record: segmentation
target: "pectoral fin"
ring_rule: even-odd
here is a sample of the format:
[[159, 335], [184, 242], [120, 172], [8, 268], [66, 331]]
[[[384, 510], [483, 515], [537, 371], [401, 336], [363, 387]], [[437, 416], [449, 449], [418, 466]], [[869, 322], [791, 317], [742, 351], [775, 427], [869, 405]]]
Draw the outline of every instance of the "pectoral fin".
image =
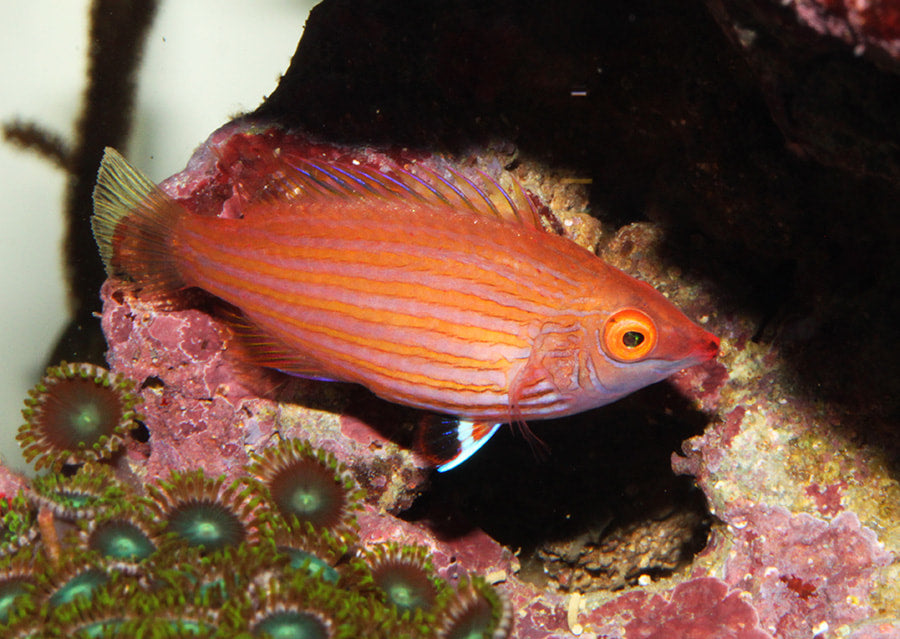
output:
[[256, 365], [279, 370], [290, 375], [323, 381], [345, 381], [335, 377], [314, 358], [290, 347], [277, 338], [266, 333], [234, 307], [224, 305], [216, 310], [216, 315], [231, 328], [237, 339], [234, 349], [237, 353], [238, 358]]

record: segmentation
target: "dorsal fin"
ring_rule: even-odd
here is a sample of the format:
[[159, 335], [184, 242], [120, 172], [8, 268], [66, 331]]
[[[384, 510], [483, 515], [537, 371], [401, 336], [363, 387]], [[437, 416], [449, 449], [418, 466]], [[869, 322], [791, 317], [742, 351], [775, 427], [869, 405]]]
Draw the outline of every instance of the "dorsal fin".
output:
[[494, 179], [482, 171], [471, 177], [453, 169], [446, 169], [447, 177], [434, 170], [417, 164], [384, 172], [371, 167], [344, 162], [329, 162], [297, 158], [284, 159], [283, 169], [273, 175], [272, 181], [266, 185], [262, 198], [274, 200], [332, 197], [402, 199], [410, 199], [426, 204], [467, 209], [479, 214], [509, 222], [542, 228], [538, 212], [520, 184], [512, 178], [512, 192], [507, 191]]

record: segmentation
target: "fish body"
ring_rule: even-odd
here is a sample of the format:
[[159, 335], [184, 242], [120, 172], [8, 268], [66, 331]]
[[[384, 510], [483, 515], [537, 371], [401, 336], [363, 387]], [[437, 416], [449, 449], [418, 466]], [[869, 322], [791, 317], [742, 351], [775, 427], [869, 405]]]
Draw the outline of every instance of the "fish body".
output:
[[484, 434], [495, 432], [494, 423], [559, 417], [606, 404], [676, 371], [715, 357], [719, 340], [692, 322], [652, 287], [621, 272], [565, 238], [544, 231], [523, 193], [508, 193], [489, 181], [481, 185], [461, 176], [385, 174], [347, 164], [285, 164], [263, 195], [245, 206], [237, 220], [191, 214], [129, 166], [115, 151], [106, 151], [95, 192], [94, 230], [109, 274], [129, 277], [161, 292], [197, 286], [238, 309], [243, 318], [235, 324], [256, 362], [303, 376], [359, 383], [387, 400], [456, 417], [456, 424]]

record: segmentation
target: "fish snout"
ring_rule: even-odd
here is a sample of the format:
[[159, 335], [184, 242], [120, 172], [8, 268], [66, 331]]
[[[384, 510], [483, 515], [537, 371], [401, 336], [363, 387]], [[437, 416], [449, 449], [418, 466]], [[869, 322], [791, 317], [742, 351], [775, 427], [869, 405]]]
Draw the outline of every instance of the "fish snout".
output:
[[707, 361], [714, 358], [718, 355], [720, 344], [720, 339], [710, 333], [706, 333], [698, 340], [698, 344], [692, 354], [699, 362]]

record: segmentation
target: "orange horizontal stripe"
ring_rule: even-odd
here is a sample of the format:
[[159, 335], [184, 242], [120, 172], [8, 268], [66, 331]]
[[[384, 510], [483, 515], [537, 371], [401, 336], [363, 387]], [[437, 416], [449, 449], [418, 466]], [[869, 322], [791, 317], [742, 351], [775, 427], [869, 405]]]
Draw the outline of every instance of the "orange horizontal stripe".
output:
[[[466, 265], [480, 276], [503, 279], [515, 286], [523, 278], [539, 277], [543, 286], [550, 290], [577, 286], [579, 282], [545, 262], [536, 263], [531, 261], [523, 243], [517, 250], [502, 245], [500, 238], [493, 237], [483, 244], [464, 231], [456, 234], [430, 234], [432, 228], [409, 229], [398, 242], [396, 228], [390, 236], [381, 237], [373, 234], [356, 237], [326, 235], [312, 236], [302, 235], [264, 234], [254, 229], [260, 236], [266, 237], [267, 253], [289, 259], [299, 251], [313, 259], [320, 258], [351, 263], [363, 262], [393, 266], [408, 266], [410, 257], [418, 263], [441, 262], [433, 255], [458, 255]], [[254, 243], [252, 237], [242, 237], [234, 246], [239, 250], [245, 250], [242, 242]], [[350, 259], [341, 259], [345, 254]]]
[[[541, 316], [471, 294], [452, 290], [440, 290], [417, 283], [408, 285], [408, 295], [398, 290], [397, 283], [357, 277], [312, 273], [310, 281], [304, 278], [306, 274], [287, 270], [249, 258], [239, 259], [212, 248], [204, 247], [202, 257], [211, 264], [194, 265], [198, 271], [193, 275], [206, 281], [199, 283], [201, 287], [240, 307], [242, 294], [265, 294], [285, 304], [347, 315], [356, 319], [405, 328], [425, 330], [474, 341], [523, 347], [527, 344], [520, 336], [483, 326], [464, 325], [435, 315], [424, 314], [445, 309], [459, 309], [485, 318], [524, 324]], [[374, 293], [384, 298], [399, 298], [422, 304], [422, 314], [406, 313], [300, 293], [288, 292], [281, 287], [269, 286], [256, 278], [267, 276], [282, 283], [311, 284], [329, 286], [336, 292], [357, 294], [361, 299]], [[226, 287], [232, 289], [231, 295], [225, 292]]]
[[363, 254], [360, 263], [375, 262], [379, 252], [410, 254], [415, 260], [426, 260], [433, 255], [458, 255], [482, 276], [495, 277], [503, 271], [514, 287], [523, 279], [537, 279], [548, 292], [582, 285], [593, 269], [583, 263], [587, 252], [569, 241], [526, 226], [504, 223], [451, 209], [418, 211], [413, 208], [374, 213], [370, 203], [326, 211], [318, 210], [308, 211], [299, 206], [287, 207], [282, 211], [266, 211], [229, 225], [198, 224], [198, 232], [218, 246], [231, 245], [239, 251], [257, 252], [262, 245], [274, 255], [289, 256], [297, 249], [308, 250], [329, 243], [324, 249], [346, 252], [359, 250]]
[[[279, 314], [285, 319], [290, 318], [300, 326], [312, 331], [317, 324], [299, 322], [296, 318], [304, 309], [328, 312], [335, 315], [335, 321], [340, 321], [340, 316], [350, 317], [358, 321], [441, 335], [447, 338], [486, 343], [491, 345], [502, 344], [523, 349], [528, 343], [517, 335], [482, 327], [457, 323], [439, 318], [419, 316], [387, 310], [370, 308], [347, 302], [325, 299], [319, 297], [286, 292], [237, 275], [232, 275], [221, 270], [206, 276], [203, 288], [248, 312], [252, 310], [269, 316], [273, 311], [273, 302], [296, 308], [296, 314]], [[355, 336], [354, 343], [371, 344], [379, 342], [368, 336]], [[267, 296], [266, 300], [253, 302], [249, 296]], [[429, 349], [421, 352], [432, 354], [436, 352]]]
[[[475, 385], [465, 382], [457, 382], [410, 371], [401, 366], [391, 367], [374, 364], [371, 359], [354, 355], [354, 349], [342, 350], [331, 348], [318, 342], [313, 349], [317, 359], [321, 361], [323, 353], [344, 364], [348, 380], [360, 379], [360, 375], [355, 371], [366, 371], [380, 375], [389, 380], [402, 380], [416, 385], [467, 393], [506, 392], [505, 388], [496, 384], [484, 385]], [[329, 336], [346, 344], [375, 348], [373, 345], [353, 335], [322, 326], [307, 327], [301, 322], [289, 316], [275, 317], [280, 322], [311, 332]], [[485, 369], [484, 362], [478, 367], [478, 360], [472, 360], [476, 365], [463, 367], [449, 361], [448, 357], [424, 349], [414, 355], [427, 360], [434, 360], [450, 366], [460, 373], [460, 378], [465, 379], [466, 369]], [[387, 343], [388, 348], [382, 351], [391, 356], [409, 357], [411, 353], [406, 353], [397, 344]], [[366, 385], [372, 385], [371, 378], [366, 377]]]
[[[276, 276], [284, 280], [288, 273], [293, 281], [314, 283], [330, 276], [336, 278], [345, 277], [337, 285], [345, 288], [351, 280], [375, 284], [380, 281], [370, 275], [374, 272], [389, 272], [391, 282], [408, 282], [421, 287], [421, 292], [409, 297], [427, 297], [427, 293], [438, 293], [442, 298], [447, 294], [456, 294], [464, 298], [467, 306], [482, 299], [499, 305], [501, 315], [507, 308], [522, 308], [522, 304], [531, 305], [530, 312], [545, 314], [552, 311], [567, 296], [564, 290], [548, 296], [542, 292], [550, 290], [544, 277], [537, 282], [530, 282], [524, 273], [518, 273], [515, 281], [492, 270], [444, 256], [437, 258], [400, 252], [361, 250], [346, 247], [336, 248], [303, 248], [302, 252], [284, 253], [272, 252], [268, 246], [263, 256], [260, 251], [252, 252], [241, 246], [230, 246], [222, 242], [209, 243], [202, 237], [192, 246], [199, 255], [214, 262], [240, 264], [248, 271]], [[448, 287], [437, 289], [415, 279], [426, 276], [447, 280]], [[342, 267], [347, 270], [358, 267], [355, 272], [345, 274], [333, 273]], [[518, 303], [514, 306], [499, 300], [503, 295]], [[481, 295], [465, 292], [465, 287], [479, 291]], [[284, 264], [278, 264], [278, 257], [284, 257]], [[494, 298], [485, 297], [489, 292]]]
[[[508, 376], [512, 363], [528, 357], [535, 324], [561, 311], [560, 304], [578, 304], [598, 281], [596, 269], [582, 265], [585, 255], [567, 249], [568, 240], [499, 224], [456, 227], [400, 216], [399, 220], [388, 210], [380, 220], [358, 211], [331, 211], [328, 216], [274, 215], [239, 220], [192, 219], [178, 235], [187, 280], [239, 307], [260, 327], [322, 364], [323, 374], [360, 383], [389, 400], [456, 414], [505, 420], [509, 413]], [[551, 387], [530, 387], [519, 400], [523, 407], [532, 405], [538, 415], [566, 402]]]

